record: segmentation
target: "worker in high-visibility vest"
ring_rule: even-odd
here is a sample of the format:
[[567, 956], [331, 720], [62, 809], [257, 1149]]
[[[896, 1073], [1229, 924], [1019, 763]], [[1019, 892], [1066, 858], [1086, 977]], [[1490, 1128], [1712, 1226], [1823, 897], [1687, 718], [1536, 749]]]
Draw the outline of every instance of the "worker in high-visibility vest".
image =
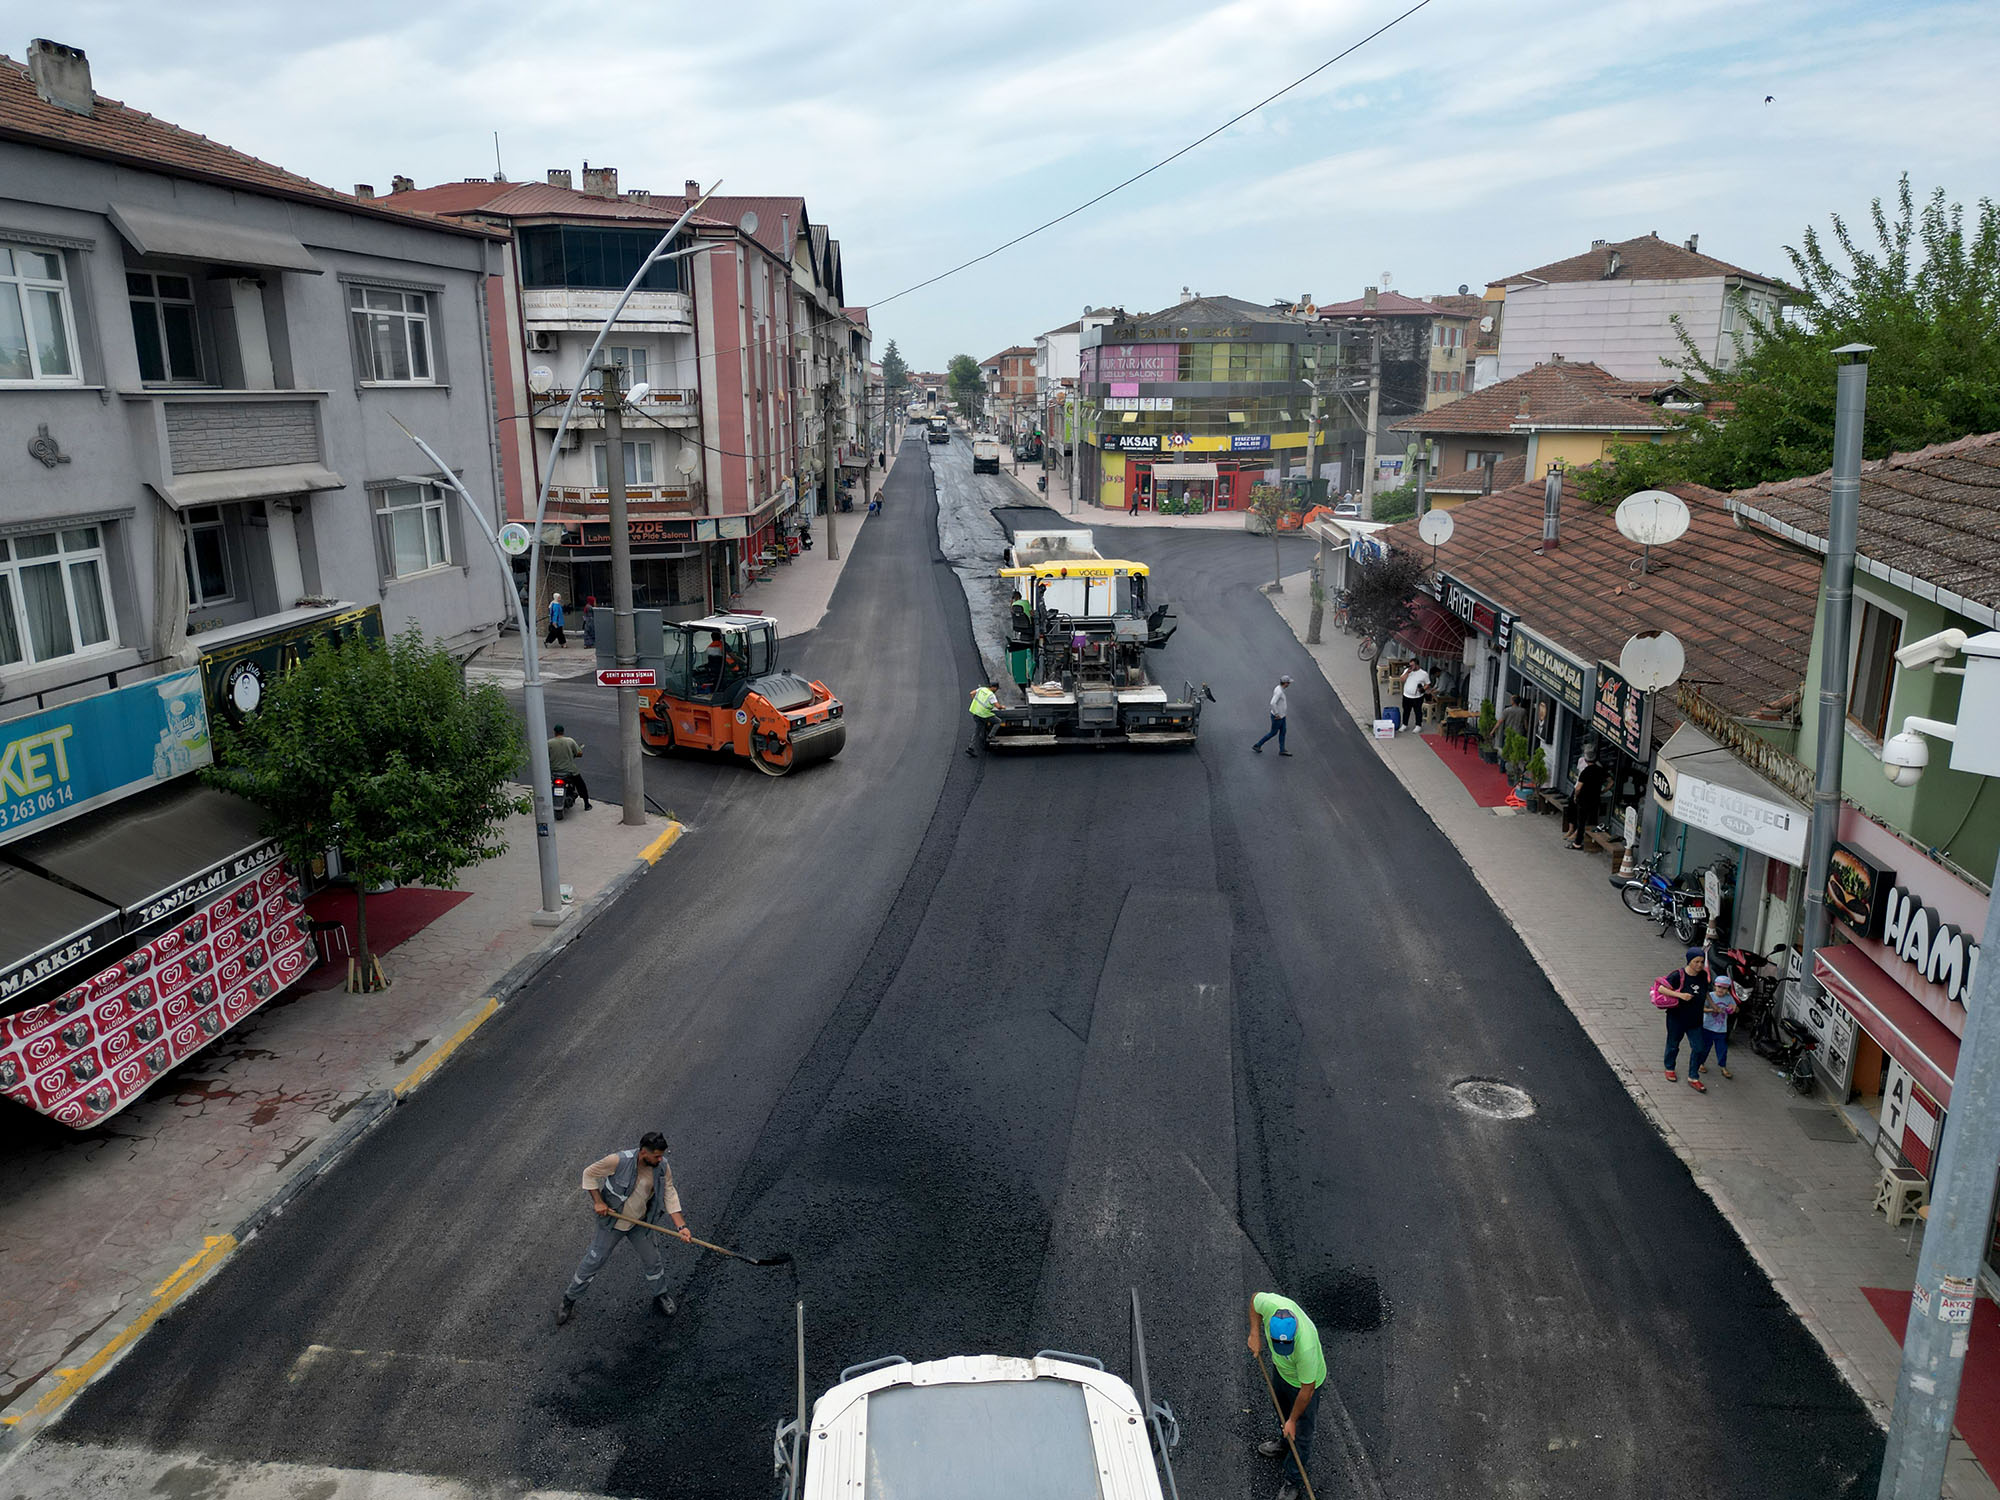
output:
[[973, 756], [986, 747], [999, 710], [999, 700], [989, 685], [981, 684], [972, 691], [968, 711], [974, 717], [975, 733], [974, 743], [966, 748], [966, 755]]

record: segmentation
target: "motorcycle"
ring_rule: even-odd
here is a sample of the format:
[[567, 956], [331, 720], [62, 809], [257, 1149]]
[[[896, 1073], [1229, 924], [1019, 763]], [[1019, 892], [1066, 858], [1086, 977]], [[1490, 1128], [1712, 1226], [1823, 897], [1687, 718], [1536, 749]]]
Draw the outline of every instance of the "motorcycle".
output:
[[566, 813], [575, 803], [577, 796], [577, 787], [572, 777], [557, 772], [552, 778], [551, 791], [555, 819], [560, 822]]
[[1789, 951], [1787, 945], [1780, 944], [1767, 955], [1760, 955], [1745, 949], [1725, 949], [1719, 955], [1720, 961], [1728, 966], [1737, 979], [1742, 996], [1734, 1024], [1746, 1034], [1755, 1035], [1767, 1016], [1775, 1011], [1782, 978], [1782, 956]]
[[1693, 943], [1706, 926], [1707, 910], [1698, 888], [1691, 890], [1681, 883], [1667, 879], [1659, 870], [1665, 851], [1660, 851], [1636, 867], [1629, 877], [1611, 876], [1610, 883], [1619, 890], [1624, 903], [1634, 914], [1660, 923], [1660, 936], [1677, 935], [1683, 943]]

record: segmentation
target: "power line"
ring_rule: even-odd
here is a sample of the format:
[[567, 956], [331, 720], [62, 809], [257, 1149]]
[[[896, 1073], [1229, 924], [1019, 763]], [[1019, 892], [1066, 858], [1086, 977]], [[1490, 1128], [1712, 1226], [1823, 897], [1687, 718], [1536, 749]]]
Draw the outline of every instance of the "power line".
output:
[[997, 255], [1073, 217], [1189, 153], [1347, 57], [1430, 4], [1432, 0], [1419, 0], [1412, 6], [1324, 62], [1173, 153], [1067, 211], [991, 249], [941, 273], [868, 304], [871, 310], [934, 284]]

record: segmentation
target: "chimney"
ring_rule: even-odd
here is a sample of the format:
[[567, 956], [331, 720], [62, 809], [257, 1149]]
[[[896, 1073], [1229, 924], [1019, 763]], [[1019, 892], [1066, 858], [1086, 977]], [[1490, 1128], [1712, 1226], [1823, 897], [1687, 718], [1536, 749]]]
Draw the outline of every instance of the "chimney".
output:
[[399, 174], [392, 176], [391, 195], [409, 192], [414, 189], [414, 182], [410, 177]]
[[1184, 285], [1181, 290], [1180, 299], [1182, 305], [1194, 300], [1194, 294], [1188, 286]]
[[1378, 305], [1378, 288], [1374, 286], [1367, 286], [1364, 291], [1364, 307], [1371, 311], [1376, 309]]
[[1495, 456], [1489, 454], [1482, 464], [1483, 469], [1482, 494], [1491, 494], [1494, 486], [1497, 460]]
[[585, 161], [582, 171], [582, 190], [587, 194], [601, 198], [614, 199], [618, 197], [617, 170], [614, 166], [593, 168]]
[[649, 206], [652, 198], [651, 190], [641, 190], [636, 189], [624, 191], [620, 196], [623, 200], [641, 206]]
[[1591, 248], [1596, 249], [1605, 247], [1608, 243], [1606, 239], [1602, 238], [1596, 238], [1591, 241]]
[[1545, 555], [1559, 550], [1560, 542], [1559, 533], [1563, 475], [1560, 465], [1552, 465], [1544, 481], [1545, 497], [1544, 534], [1542, 551]]
[[359, 183], [354, 186], [354, 196], [361, 200], [372, 200], [375, 196], [375, 190], [372, 184]]
[[699, 182], [694, 179], [686, 179], [684, 183], [684, 196], [691, 201], [699, 199], [701, 195], [701, 188]]
[[1698, 250], [1698, 234], [1690, 235], [1683, 247], [1690, 253], [1696, 253]]
[[92, 116], [94, 98], [88, 59], [83, 50], [45, 39], [36, 39], [30, 42], [27, 59], [28, 71], [37, 95], [49, 105], [86, 117]]
[[567, 169], [550, 169], [546, 175], [547, 186], [568, 190], [572, 188], [572, 173]]

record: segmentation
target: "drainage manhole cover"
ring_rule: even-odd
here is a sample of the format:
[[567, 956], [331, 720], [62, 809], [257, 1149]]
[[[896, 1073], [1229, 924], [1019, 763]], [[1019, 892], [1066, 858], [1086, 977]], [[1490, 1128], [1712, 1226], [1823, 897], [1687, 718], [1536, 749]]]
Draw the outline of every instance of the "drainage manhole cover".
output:
[[1526, 1092], [1512, 1085], [1487, 1079], [1467, 1079], [1453, 1085], [1451, 1091], [1456, 1101], [1471, 1112], [1493, 1118], [1510, 1120], [1526, 1118], [1535, 1112], [1534, 1102]]

